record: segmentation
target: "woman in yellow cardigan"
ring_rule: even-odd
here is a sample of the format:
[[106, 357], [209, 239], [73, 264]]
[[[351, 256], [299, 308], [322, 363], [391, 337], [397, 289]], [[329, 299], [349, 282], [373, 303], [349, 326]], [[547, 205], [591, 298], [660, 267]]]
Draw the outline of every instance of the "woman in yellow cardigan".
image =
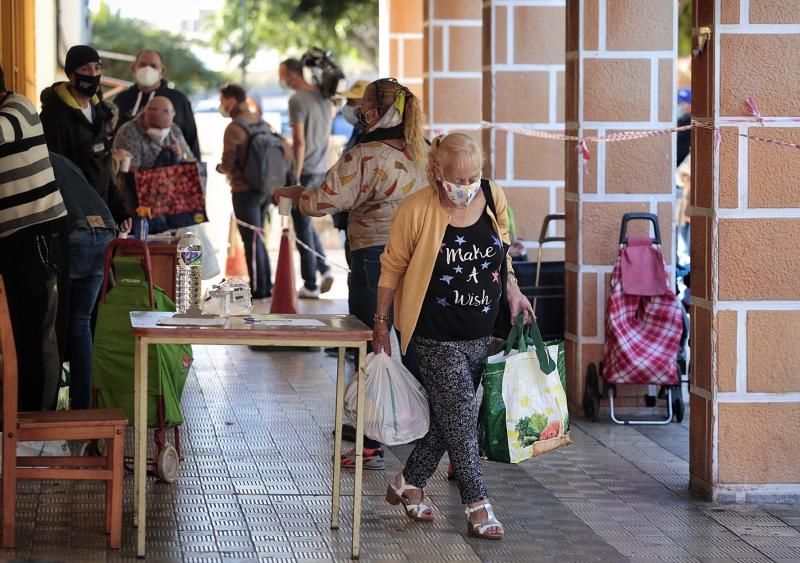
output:
[[[533, 318], [532, 306], [519, 290], [506, 249], [509, 244], [507, 202], [501, 189], [493, 183], [481, 183], [482, 154], [478, 145], [470, 136], [456, 133], [435, 138], [430, 151], [427, 170], [429, 186], [405, 199], [394, 216], [388, 243], [382, 255], [372, 350], [390, 352], [387, 322], [392, 304], [404, 354], [412, 339], [420, 371], [428, 392], [431, 412], [430, 432], [416, 444], [403, 471], [388, 485], [387, 502], [403, 505], [407, 515], [414, 520], [432, 521], [432, 509], [423, 503], [425, 482], [433, 475], [444, 452], [448, 452], [459, 487], [470, 535], [490, 539], [502, 539], [505, 530], [492, 511], [483, 478], [476, 431], [478, 411], [475, 394], [489, 346], [504, 292], [512, 318], [521, 311], [529, 323]], [[502, 287], [501, 270], [505, 259], [508, 270], [506, 287]]]

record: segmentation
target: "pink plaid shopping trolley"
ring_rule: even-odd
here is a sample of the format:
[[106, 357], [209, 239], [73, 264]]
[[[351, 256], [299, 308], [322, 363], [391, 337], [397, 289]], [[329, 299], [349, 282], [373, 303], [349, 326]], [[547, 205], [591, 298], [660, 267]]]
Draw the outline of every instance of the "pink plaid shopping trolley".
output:
[[[599, 415], [599, 398], [609, 398], [612, 421], [621, 424], [666, 424], [672, 421], [674, 414], [679, 421], [684, 416], [677, 361], [683, 327], [682, 306], [670, 286], [661, 251], [661, 241], [657, 217], [651, 214], [629, 213], [623, 217], [620, 238], [620, 251], [612, 270], [607, 308], [603, 363], [598, 368], [593, 363], [589, 367], [583, 405], [587, 416], [595, 421]], [[668, 417], [662, 420], [622, 420], [616, 417], [614, 410], [615, 387], [621, 384], [644, 384], [662, 386], [661, 396], [668, 400]], [[627, 225], [630, 220], [647, 220], [653, 223], [654, 237], [627, 237]], [[605, 381], [604, 390], [600, 391], [600, 380]]]

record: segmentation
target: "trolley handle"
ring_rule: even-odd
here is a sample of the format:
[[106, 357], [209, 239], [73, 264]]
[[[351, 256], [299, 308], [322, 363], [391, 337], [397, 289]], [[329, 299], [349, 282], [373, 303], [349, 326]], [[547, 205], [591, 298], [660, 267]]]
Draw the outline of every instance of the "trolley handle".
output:
[[634, 220], [642, 220], [649, 221], [652, 223], [654, 231], [653, 243], [657, 245], [661, 244], [660, 230], [657, 216], [650, 213], [633, 212], [624, 214], [622, 221], [620, 233], [619, 244], [623, 245], [627, 243], [627, 230], [628, 222]]
[[565, 242], [565, 236], [547, 236], [548, 229], [551, 222], [560, 221], [566, 221], [566, 214], [549, 214], [544, 218], [538, 241], [540, 246], [545, 243], [554, 242]]
[[129, 248], [139, 250], [143, 255], [146, 278], [148, 282], [149, 297], [151, 310], [155, 310], [155, 305], [151, 258], [149, 248], [145, 242], [137, 239], [122, 239], [118, 238], [111, 241], [107, 247], [104, 260], [103, 272], [104, 278], [100, 298], [100, 303], [105, 303], [106, 295], [110, 278], [110, 274], [114, 256], [118, 248]]
[[[539, 245], [537, 250], [536, 271], [534, 281], [534, 288], [537, 289], [540, 287], [543, 245], [551, 242], [566, 242], [566, 236], [548, 236], [547, 232], [551, 222], [560, 221], [566, 222], [566, 214], [549, 214], [544, 218], [538, 241]], [[534, 297], [532, 305], [536, 311], [538, 297]]]

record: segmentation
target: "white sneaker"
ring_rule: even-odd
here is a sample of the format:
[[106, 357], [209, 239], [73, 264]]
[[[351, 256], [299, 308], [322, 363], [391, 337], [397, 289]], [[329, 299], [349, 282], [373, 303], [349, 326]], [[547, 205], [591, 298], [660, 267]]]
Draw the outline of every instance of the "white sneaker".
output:
[[331, 288], [333, 284], [334, 280], [333, 276], [329, 271], [322, 276], [320, 283], [319, 293], [327, 293]]
[[320, 299], [320, 289], [310, 290], [304, 286], [301, 286], [297, 293], [299, 298], [310, 299]]

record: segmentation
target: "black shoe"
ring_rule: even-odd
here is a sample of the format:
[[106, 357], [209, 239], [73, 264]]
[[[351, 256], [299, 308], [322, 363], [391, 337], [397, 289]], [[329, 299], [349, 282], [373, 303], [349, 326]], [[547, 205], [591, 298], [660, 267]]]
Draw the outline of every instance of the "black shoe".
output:
[[[355, 442], [355, 428], [347, 424], [343, 424], [342, 427], [343, 440], [350, 442]], [[335, 438], [335, 430], [333, 430], [332, 434]]]

